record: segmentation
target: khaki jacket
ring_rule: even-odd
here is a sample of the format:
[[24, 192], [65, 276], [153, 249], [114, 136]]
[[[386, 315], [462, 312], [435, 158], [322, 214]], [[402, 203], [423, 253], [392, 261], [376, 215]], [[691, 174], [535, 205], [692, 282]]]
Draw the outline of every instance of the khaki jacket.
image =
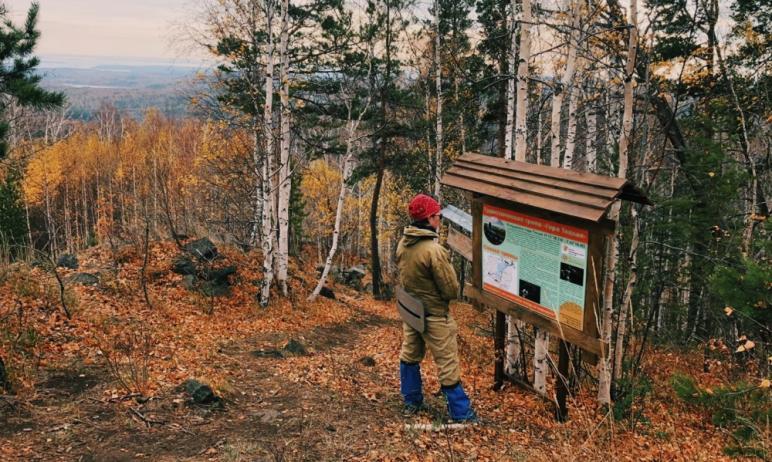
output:
[[459, 291], [459, 286], [454, 268], [451, 264], [448, 251], [434, 240], [438, 237], [437, 233], [408, 225], [404, 230], [403, 236], [398, 245], [396, 255], [400, 276], [400, 283], [405, 290], [422, 301], [426, 311], [429, 315], [444, 316], [448, 314], [448, 307], [449, 301], [456, 299]]

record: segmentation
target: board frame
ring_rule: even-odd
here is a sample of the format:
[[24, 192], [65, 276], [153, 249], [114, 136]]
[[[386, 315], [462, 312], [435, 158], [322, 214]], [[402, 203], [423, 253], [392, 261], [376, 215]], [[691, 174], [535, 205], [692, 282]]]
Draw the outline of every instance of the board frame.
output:
[[[614, 234], [614, 223], [609, 220], [595, 222], [544, 210], [480, 194], [474, 194], [472, 198], [472, 216], [473, 220], [472, 243], [472, 284], [466, 289], [469, 297], [476, 299], [478, 303], [490, 307], [547, 331], [591, 354], [587, 359], [594, 363], [597, 359], [592, 356], [603, 356], [608, 349], [608, 345], [599, 338], [597, 318], [600, 313], [600, 296], [602, 284], [602, 268], [606, 239]], [[549, 318], [515, 301], [506, 299], [483, 289], [482, 262], [482, 213], [484, 205], [489, 205], [579, 228], [585, 229], [589, 232], [587, 271], [583, 325], [583, 331], [562, 324], [559, 320]]]

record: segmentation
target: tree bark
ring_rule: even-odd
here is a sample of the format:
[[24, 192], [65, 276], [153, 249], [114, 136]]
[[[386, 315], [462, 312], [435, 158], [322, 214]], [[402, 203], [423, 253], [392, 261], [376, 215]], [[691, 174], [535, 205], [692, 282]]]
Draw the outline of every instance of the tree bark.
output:
[[570, 3], [571, 7], [571, 31], [569, 35], [566, 67], [563, 76], [560, 81], [555, 83], [553, 90], [553, 101], [551, 119], [551, 160], [550, 165], [556, 167], [560, 165], [560, 144], [561, 112], [566, 89], [571, 85], [573, 78], [576, 65], [577, 45], [577, 36], [579, 25], [579, 5], [578, 0], [574, 0]]
[[[638, 41], [637, 8], [637, 0], [631, 0], [630, 13], [628, 52], [625, 70], [623, 119], [619, 143], [619, 154], [618, 177], [626, 178], [628, 162], [628, 149], [632, 132], [633, 114], [633, 81]], [[607, 256], [606, 271], [606, 276], [604, 284], [603, 314], [600, 328], [602, 340], [611, 346], [611, 341], [613, 326], [613, 297], [617, 263], [619, 254], [618, 231], [615, 231], [611, 239]], [[610, 368], [611, 350], [599, 358], [599, 378], [598, 401], [602, 404], [610, 404], [612, 380]], [[620, 204], [617, 200], [612, 206], [609, 217], [612, 221], [619, 222]]]
[[280, 74], [281, 132], [280, 142], [278, 208], [278, 247], [277, 282], [281, 291], [282, 295], [286, 296], [288, 291], [287, 286], [289, 250], [289, 204], [291, 191], [290, 148], [290, 132], [291, 116], [289, 102], [289, 52], [288, 48], [289, 38], [289, 0], [282, 0], [281, 9], [281, 27], [280, 52], [281, 67]]
[[594, 100], [592, 97], [588, 99], [588, 106], [585, 113], [586, 121], [586, 168], [588, 172], [595, 173], [597, 168], [597, 151], [596, 147], [597, 131], [597, 115]]
[[435, 162], [434, 195], [438, 202], [441, 198], [441, 189], [440, 180], [442, 173], [443, 156], [444, 152], [443, 145], [443, 109], [442, 105], [443, 101], [442, 86], [441, 38], [440, 33], [440, 4], [439, 0], [435, 0], [434, 4], [435, 14], [435, 73], [437, 98], [436, 105], [436, 149]]
[[515, 160], [525, 162], [527, 147], [526, 143], [527, 131], [526, 119], [528, 107], [528, 84], [530, 52], [531, 45], [530, 40], [530, 32], [532, 19], [531, 8], [531, 0], [522, 0], [523, 16], [520, 25], [520, 35], [519, 56], [517, 74], [517, 95], [516, 110], [515, 133]]
[[534, 388], [536, 392], [542, 395], [546, 395], [546, 380], [548, 369], [547, 359], [549, 342], [549, 333], [546, 331], [535, 327], [534, 372]]
[[507, 159], [512, 159], [513, 151], [512, 147], [514, 128], [516, 91], [515, 78], [515, 73], [517, 58], [517, 11], [516, 0], [511, 0], [510, 7], [510, 20], [508, 21], [510, 36], [510, 47], [508, 59], [507, 88], [506, 122], [504, 138], [504, 157]]
[[[272, 174], [273, 168], [273, 86], [274, 58], [273, 25], [273, 17], [274, 13], [273, 0], [268, 0], [265, 4], [265, 9], [267, 37], [267, 42], [265, 46], [265, 98], [263, 118], [264, 133], [261, 175], [261, 201], [262, 205], [261, 224], [262, 231], [261, 242], [261, 248], [263, 255], [263, 278], [260, 299], [261, 306], [265, 307], [269, 304], [270, 293], [273, 277], [273, 259], [274, 255], [273, 240], [273, 199], [274, 201]], [[255, 143], [255, 150], [259, 149], [259, 144]]]

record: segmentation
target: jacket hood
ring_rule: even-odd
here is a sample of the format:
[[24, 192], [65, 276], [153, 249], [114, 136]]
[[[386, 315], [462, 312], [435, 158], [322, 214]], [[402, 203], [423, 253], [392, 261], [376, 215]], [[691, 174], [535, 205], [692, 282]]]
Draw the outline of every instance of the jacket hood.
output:
[[408, 226], [403, 230], [404, 240], [404, 246], [411, 246], [424, 239], [435, 239], [439, 237], [439, 236], [436, 232], [420, 228], [413, 226]]

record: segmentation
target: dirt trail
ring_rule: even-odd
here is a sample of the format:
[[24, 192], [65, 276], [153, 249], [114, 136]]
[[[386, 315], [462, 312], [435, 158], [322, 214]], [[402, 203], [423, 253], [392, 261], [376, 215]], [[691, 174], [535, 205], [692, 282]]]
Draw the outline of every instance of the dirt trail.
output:
[[[384, 382], [374, 358], [358, 354], [361, 334], [398, 329], [397, 320], [353, 308], [348, 322], [315, 328], [303, 334], [275, 332], [257, 334], [254, 338], [221, 346], [221, 367], [231, 371], [233, 388], [221, 406], [206, 407], [187, 404], [182, 390], [175, 390], [140, 404], [131, 399], [104, 402], [102, 391], [109, 383], [108, 373], [103, 369], [83, 368], [73, 372], [54, 372], [38, 386], [38, 396], [28, 404], [5, 410], [0, 436], [29, 447], [28, 460], [126, 461], [139, 459], [158, 460], [331, 460], [366, 458], [371, 449], [384, 446], [377, 433], [383, 422], [400, 423], [400, 405], [397, 395], [366, 398], [364, 393], [342, 394], [333, 387], [313, 383], [321, 371], [333, 371], [337, 378], [353, 385]], [[298, 355], [286, 354], [280, 358], [257, 354], [273, 346], [282, 345], [291, 338], [300, 341], [309, 352]], [[287, 375], [288, 370], [297, 372], [294, 383]]]

